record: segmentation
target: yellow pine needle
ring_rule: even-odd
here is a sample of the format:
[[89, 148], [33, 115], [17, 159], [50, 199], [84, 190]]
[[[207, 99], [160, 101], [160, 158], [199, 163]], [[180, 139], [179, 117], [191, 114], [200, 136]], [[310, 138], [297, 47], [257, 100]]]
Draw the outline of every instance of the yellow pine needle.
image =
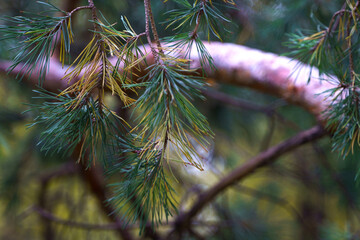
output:
[[[64, 67], [66, 51], [64, 38], [64, 34], [62, 30], [60, 32], [60, 37], [61, 41], [60, 46], [60, 54], [59, 59], [62, 64], [62, 67]], [[71, 30], [71, 26], [70, 17], [68, 20], [67, 27], [67, 31], [69, 35], [70, 44], [74, 42], [73, 37]]]
[[353, 155], [354, 152], [354, 144], [358, 138], [358, 129], [359, 131], [358, 127], [355, 131], [353, 137], [352, 135], [351, 146], [351, 151]]
[[107, 66], [106, 65], [107, 61], [106, 61], [107, 59], [105, 53], [106, 52], [102, 52], [101, 54], [102, 62], [102, 87], [103, 89], [105, 85], [106, 75]]
[[122, 16], [122, 19], [126, 19], [125, 20], [127, 24], [127, 25], [132, 32], [137, 35], [136, 33], [130, 24], [126, 16]]
[[41, 32], [47, 32], [51, 30], [47, 29], [39, 29], [37, 30], [27, 31], [24, 33], [25, 35], [34, 34]]
[[115, 79], [110, 75], [112, 74], [108, 74], [108, 78], [107, 87], [110, 89], [112, 89], [112, 93], [113, 95], [116, 94], [122, 101], [125, 105], [126, 106], [127, 106], [131, 103], [135, 101], [134, 99], [128, 97], [118, 84]]
[[178, 135], [180, 139], [185, 140], [186, 144], [189, 144], [187, 145], [191, 146], [191, 144], [189, 140], [186, 135], [183, 131], [185, 130], [183, 129], [179, 126], [177, 122], [175, 122], [176, 130], [177, 128]]
[[87, 132], [82, 143], [80, 150], [79, 157], [78, 156], [77, 163], [79, 163], [80, 162], [83, 150], [87, 137], [88, 133]]
[[318, 32], [311, 35], [311, 36], [305, 37], [302, 39], [297, 40], [300, 42], [304, 41], [315, 40], [319, 39], [323, 37], [325, 33], [325, 30]]
[[[218, 32], [217, 32], [212, 24], [209, 24], [211, 29], [213, 30], [213, 32], [220, 41], [222, 41], [222, 39]], [[208, 38], [208, 41], [210, 41], [210, 38]]]
[[[132, 63], [128, 65], [123, 69], [125, 70], [129, 70], [133, 68], [143, 62], [143, 61], [147, 56], [150, 53], [145, 53], [144, 56], [142, 56], [133, 61], [129, 61]], [[135, 59], [135, 56], [134, 57]]]
[[[76, 92], [80, 92], [78, 96], [79, 99], [82, 99], [83, 95], [88, 92], [95, 86], [96, 82], [97, 75], [96, 73], [100, 66], [100, 51], [94, 48], [91, 52], [87, 51], [86, 53], [90, 54], [90, 56], [84, 56], [84, 58], [83, 62], [79, 62], [79, 63], [70, 73], [66, 74], [64, 78], [69, 78], [68, 82], [70, 83], [70, 81], [77, 77], [83, 69], [85, 69], [84, 73], [80, 79], [80, 80], [76, 82], [58, 95], [62, 95], [68, 93]], [[91, 59], [94, 54], [94, 51], [96, 51], [95, 55], [93, 59], [90, 63], [87, 63], [86, 60]], [[88, 64], [87, 68], [85, 65]]]
[[234, 1], [235, 0], [222, 0], [226, 3], [228, 3], [232, 5], [236, 5]]
[[62, 64], [62, 67], [64, 67], [65, 57], [64, 58], [65, 52], [65, 46], [64, 46], [65, 44], [63, 38], [63, 33], [61, 30], [60, 37], [60, 49], [59, 60]]
[[[46, 32], [45, 32], [36, 36], [30, 38], [29, 40], [23, 42], [29, 43], [27, 42], [34, 42], [41, 38], [49, 33], [49, 31], [48, 31]], [[26, 32], [28, 33], [24, 33], [26, 34], [30, 34], [30, 32]]]
[[107, 87], [111, 89], [112, 89], [112, 95], [116, 94], [122, 101], [127, 107], [129, 103], [133, 102], [133, 99], [129, 98], [126, 94], [121, 88], [114, 77], [109, 73], [108, 74], [108, 82]]
[[[178, 146], [177, 148], [181, 153], [191, 164], [193, 166], [199, 169], [199, 170], [203, 170], [200, 164], [194, 161], [192, 156], [191, 156], [189, 151], [188, 150], [184, 150], [184, 149]], [[183, 161], [184, 163], [186, 162], [184, 161]]]
[[184, 18], [185, 18], [185, 20], [181, 22], [178, 26], [173, 29], [173, 30], [177, 30], [178, 29], [188, 21], [188, 19], [189, 19], [191, 18], [193, 14], [192, 15], [188, 15], [180, 18], [176, 20], [175, 20], [169, 24], [166, 28], [166, 29], [175, 23], [179, 21]]
[[155, 154], [150, 150], [152, 148], [153, 144], [152, 142], [149, 142], [145, 144], [143, 148], [139, 157], [139, 158], [144, 159], [149, 159], [150, 156]]
[[110, 113], [115, 116], [115, 117], [119, 119], [124, 123], [130, 128], [131, 128], [130, 124], [124, 119], [121, 117], [117, 115], [117, 113], [111, 110], [110, 109]]
[[68, 19], [68, 23], [67, 27], [69, 35], [70, 43], [73, 43], [74, 41], [71, 29], [71, 18]]
[[89, 53], [91, 49], [93, 53], [94, 52], [94, 48], [95, 34], [92, 39], [88, 44], [82, 51], [79, 55], [69, 67], [66, 72], [72, 68], [76, 63], [78, 63], [73, 71], [70, 72], [74, 72], [76, 68], [77, 69], [80, 69], [80, 72], [83, 67], [88, 61], [83, 60], [88, 57], [86, 56], [92, 55], [90, 54]]
[[[113, 29], [110, 30], [107, 28], [102, 27], [102, 30], [107, 33], [113, 38], [116, 39], [115, 36], [119, 37], [120, 38], [125, 41], [127, 41], [125, 40], [131, 36], [127, 34], [125, 34], [122, 32], [117, 31]], [[103, 36], [105, 38], [109, 38], [104, 36]]]
[[340, 15], [339, 20], [339, 26], [338, 30], [339, 29], [338, 35], [338, 39], [339, 41], [341, 37], [343, 39], [345, 34], [344, 27], [344, 22], [342, 17]]
[[[193, 140], [197, 142], [199, 146], [201, 146], [206, 152], [207, 150], [206, 146], [198, 141], [197, 138], [193, 138]], [[209, 145], [211, 143], [205, 138], [203, 138], [203, 139], [205, 143], [205, 144]], [[185, 131], [186, 133], [190, 135], [191, 134], [187, 131]]]

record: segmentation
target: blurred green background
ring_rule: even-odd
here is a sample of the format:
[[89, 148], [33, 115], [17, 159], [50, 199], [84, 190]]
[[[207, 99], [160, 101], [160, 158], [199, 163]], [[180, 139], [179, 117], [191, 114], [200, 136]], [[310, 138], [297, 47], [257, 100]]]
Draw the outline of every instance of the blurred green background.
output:
[[[199, 236], [185, 235], [183, 239], [274, 239], [278, 240], [337, 239], [360, 239], [360, 217], [358, 209], [360, 205], [360, 190], [356, 178], [359, 167], [359, 154], [355, 153], [345, 161], [339, 159], [337, 152], [332, 152], [329, 137], [300, 148], [284, 156], [275, 163], [253, 174], [244, 181], [226, 191], [206, 208], [197, 220], [195, 228]], [[72, 165], [73, 159], [60, 157], [55, 154], [47, 155], [39, 151], [38, 141], [41, 127], [27, 128], [34, 115], [26, 111], [29, 103], [35, 102], [33, 87], [4, 74], [0, 74], [0, 239], [9, 240], [34, 239], [119, 239], [115, 230], [83, 228], [44, 219], [32, 206], [41, 206], [59, 219], [101, 226], [110, 222], [96, 196], [76, 166]], [[219, 178], [268, 147], [316, 124], [314, 117], [300, 108], [289, 104], [280, 99], [253, 91], [215, 83], [216, 94], [223, 93], [237, 101], [249, 103], [250, 109], [235, 107], [228, 102], [208, 97], [207, 101], [196, 103], [207, 117], [216, 136], [212, 149], [205, 158], [207, 168], [204, 173], [187, 169], [176, 169], [175, 173], [180, 183], [173, 180], [181, 210], [189, 207], [199, 191], [217, 182]], [[341, 8], [343, 1], [323, 0], [239, 0], [233, 9], [225, 8], [221, 11], [234, 22], [225, 26], [228, 31], [223, 31], [224, 41], [240, 44], [281, 55], [289, 50], [282, 44], [287, 41], [287, 34], [302, 30], [315, 30], [319, 21], [327, 25], [333, 13]], [[122, 15], [127, 16], [136, 32], [142, 32], [145, 26], [143, 0], [105, 0], [93, 2], [110, 23], [119, 22]], [[33, 1], [11, 0], [0, 0], [0, 16], [15, 16], [24, 11], [40, 12], [44, 7]], [[74, 23], [75, 43], [72, 49], [74, 56], [88, 43], [90, 25], [87, 14], [81, 13], [76, 16]], [[161, 38], [173, 34], [162, 23], [166, 18], [163, 13], [175, 7], [175, 2], [155, 0], [152, 5]], [[14, 52], [8, 50], [17, 44], [8, 40], [0, 43], [0, 57], [4, 60], [14, 57]], [[62, 9], [70, 10], [73, 6], [86, 5], [87, 1], [64, 1], [50, 1]], [[164, 225], [159, 232], [165, 232], [170, 228]], [[250, 110], [259, 106], [266, 110]], [[137, 229], [133, 227], [134, 233], [137, 237]]]

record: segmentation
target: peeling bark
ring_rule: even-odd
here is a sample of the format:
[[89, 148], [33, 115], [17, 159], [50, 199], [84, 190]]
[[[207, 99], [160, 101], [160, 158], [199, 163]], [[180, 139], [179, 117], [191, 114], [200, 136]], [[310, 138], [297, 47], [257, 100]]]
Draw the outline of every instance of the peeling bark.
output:
[[[319, 120], [323, 121], [323, 112], [329, 105], [332, 99], [325, 96], [323, 92], [337, 86], [326, 79], [331, 80], [329, 76], [320, 76], [319, 72], [316, 68], [311, 69], [308, 65], [302, 64], [295, 60], [239, 45], [228, 43], [213, 42], [204, 44], [213, 58], [216, 70], [205, 69], [208, 77], [219, 83], [229, 84], [237, 86], [246, 87], [282, 98], [290, 103], [298, 105], [302, 107], [311, 113]], [[59, 89], [65, 89], [68, 85], [66, 80], [61, 80], [65, 74], [66, 68], [62, 68], [59, 62], [53, 58], [50, 63], [49, 70], [44, 85], [48, 90], [56, 91]], [[193, 67], [199, 67], [200, 63], [199, 58], [195, 49], [192, 50], [191, 58]], [[147, 61], [150, 65], [155, 61], [147, 44], [144, 48], [147, 53]], [[7, 61], [0, 61], [0, 72], [4, 72], [12, 64]], [[38, 80], [38, 75], [34, 73], [25, 81], [31, 84], [37, 84]], [[21, 64], [9, 75], [17, 75], [21, 70]], [[139, 76], [145, 73], [140, 72]], [[116, 63], [116, 58], [112, 60]]]

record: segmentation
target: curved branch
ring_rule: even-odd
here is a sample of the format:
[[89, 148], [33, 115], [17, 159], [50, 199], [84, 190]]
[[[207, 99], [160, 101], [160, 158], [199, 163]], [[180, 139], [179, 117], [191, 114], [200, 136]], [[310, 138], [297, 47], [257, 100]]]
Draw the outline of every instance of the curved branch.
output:
[[[66, 68], [62, 68], [61, 64], [56, 58], [51, 58], [50, 61], [45, 81], [43, 87], [50, 91], [56, 92], [60, 89], [64, 89], [69, 86], [66, 81], [61, 79], [65, 76]], [[6, 61], [2, 60], [0, 63], [0, 73], [6, 73], [10, 76], [14, 77], [21, 76], [27, 72], [23, 68], [23, 64], [18, 65], [10, 72], [7, 71], [13, 63], [10, 61]], [[27, 84], [34, 86], [38, 84], [39, 80], [39, 74], [36, 68], [30, 76], [24, 76], [23, 81]]]
[[[219, 82], [239, 86], [247, 87], [282, 98], [290, 103], [298, 105], [304, 108], [315, 116], [319, 120], [324, 121], [322, 114], [329, 105], [332, 100], [327, 98], [322, 93], [336, 86], [331, 83], [331, 78], [323, 75], [321, 77], [318, 70], [295, 60], [289, 58], [234, 44], [228, 43], [212, 42], [205, 45], [213, 59], [217, 70], [213, 72], [207, 69], [209, 76]], [[199, 66], [199, 59], [196, 51], [192, 51], [191, 59], [194, 61], [194, 66]]]
[[[322, 114], [330, 104], [332, 98], [326, 98], [322, 93], [337, 86], [331, 83], [330, 78], [326, 76], [320, 76], [318, 70], [310, 67], [295, 60], [239, 45], [228, 43], [213, 42], [209, 43], [204, 43], [208, 51], [214, 60], [216, 71], [205, 69], [208, 77], [220, 83], [230, 84], [234, 85], [247, 87], [282, 98], [291, 103], [301, 106], [311, 113], [319, 120], [324, 121]], [[65, 75], [66, 68], [62, 68], [61, 64], [53, 58], [50, 64], [44, 87], [50, 90], [64, 89], [68, 86], [66, 81], [60, 79]], [[200, 60], [194, 45], [190, 56], [193, 67], [200, 67]], [[0, 72], [5, 72], [11, 63], [4, 61], [0, 61]], [[38, 75], [34, 72], [28, 81], [32, 84], [37, 84]], [[16, 75], [23, 72], [20, 64], [10, 75]], [[154, 63], [154, 56], [148, 53], [147, 58], [148, 65]], [[152, 52], [147, 44], [144, 48], [146, 52]], [[112, 60], [116, 63], [116, 58]], [[143, 75], [139, 72], [139, 76]]]
[[[174, 226], [174, 231], [170, 235], [175, 232], [180, 232], [189, 227], [193, 218], [210, 202], [219, 194], [230, 186], [236, 183], [260, 168], [268, 165], [272, 163], [280, 156], [302, 145], [313, 141], [326, 135], [328, 133], [319, 125], [308, 130], [304, 131], [277, 145], [259, 154], [231, 172], [223, 178], [215, 185], [206, 191], [199, 194], [198, 198], [189, 211], [180, 214], [176, 220]], [[169, 235], [167, 239], [171, 239]]]
[[[331, 101], [331, 97], [325, 98], [321, 93], [335, 87], [330, 81], [323, 81], [324, 79], [331, 80], [329, 77], [320, 76], [318, 71], [289, 58], [279, 56], [271, 53], [267, 53], [235, 44], [213, 42], [204, 44], [213, 59], [216, 70], [205, 69], [208, 77], [212, 78], [221, 83], [247, 87], [277, 96], [291, 103], [301, 106], [311, 113], [319, 120], [325, 123], [326, 119], [323, 118], [323, 112], [329, 105]], [[274, 147], [270, 148], [236, 169], [214, 186], [200, 195], [198, 200], [188, 212], [183, 213], [177, 218], [175, 226], [175, 231], [179, 231], [188, 227], [193, 217], [202, 210], [202, 208], [226, 188], [247, 176], [256, 170], [273, 162], [281, 155], [301, 145], [319, 138], [327, 134], [322, 127], [318, 126], [306, 131], [305, 131]], [[62, 89], [66, 87], [66, 82], [60, 80], [64, 75], [65, 71], [58, 62], [52, 60], [44, 87], [50, 90]], [[200, 60], [195, 48], [190, 56], [193, 67], [200, 66]], [[147, 57], [147, 63], [151, 65], [154, 61], [154, 57], [150, 53]], [[5, 69], [9, 62], [0, 62], [0, 71]], [[16, 74], [21, 72], [21, 66], [17, 66], [11, 74]], [[34, 73], [29, 81], [37, 83], [37, 78]], [[144, 47], [149, 53], [149, 46]], [[311, 72], [310, 83], [308, 81]], [[141, 76], [140, 72], [137, 76]]]

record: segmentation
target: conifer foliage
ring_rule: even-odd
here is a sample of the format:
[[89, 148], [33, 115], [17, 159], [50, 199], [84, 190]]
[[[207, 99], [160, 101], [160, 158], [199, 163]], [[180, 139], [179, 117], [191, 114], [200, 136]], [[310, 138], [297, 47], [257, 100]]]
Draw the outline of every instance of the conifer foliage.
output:
[[[59, 58], [63, 65], [71, 58], [71, 46], [76, 40], [76, 34], [72, 29], [72, 16], [80, 11], [91, 11], [92, 37], [87, 45], [72, 62], [63, 80], [68, 82], [69, 87], [59, 93], [52, 93], [42, 89], [35, 91], [40, 99], [44, 100], [42, 104], [32, 106], [32, 111], [38, 113], [33, 125], [42, 124], [44, 128], [39, 144], [44, 152], [60, 152], [66, 155], [73, 154], [75, 148], [81, 149], [77, 161], [84, 161], [89, 167], [96, 162], [103, 163], [109, 174], [121, 174], [122, 181], [111, 184], [114, 191], [109, 203], [114, 204], [128, 222], [139, 221], [141, 233], [148, 222], [154, 227], [176, 212], [175, 190], [170, 184], [168, 173], [174, 163], [203, 170], [198, 148], [207, 149], [213, 134], [206, 119], [191, 102], [196, 98], [202, 98], [201, 90], [204, 86], [203, 76], [195, 73], [200, 69], [192, 69], [189, 57], [194, 43], [201, 58], [201, 66], [214, 68], [212, 57], [208, 54], [200, 36], [220, 38], [218, 27], [219, 22], [229, 22], [217, 7], [221, 5], [233, 5], [234, 1], [194, 0], [174, 0], [180, 8], [168, 12], [168, 28], [174, 29], [174, 35], [160, 40], [152, 12], [150, 0], [144, 0], [146, 29], [141, 33], [136, 33], [127, 18], [122, 16], [122, 26], [110, 23], [100, 14], [92, 0], [88, 0], [88, 5], [78, 7], [70, 12], [66, 12], [47, 2], [37, 2], [46, 6], [48, 10], [41, 13], [5, 18], [9, 25], [0, 27], [4, 38], [17, 40], [20, 45], [13, 64], [8, 71], [20, 66], [23, 70], [20, 79], [35, 73], [39, 75], [39, 87], [44, 83], [50, 59], [59, 45], [60, 51]], [[137, 117], [133, 119], [135, 123], [128, 123], [109, 108], [104, 100], [106, 91], [120, 98], [125, 107], [133, 107]], [[147, 74], [135, 82], [133, 71], [147, 64], [145, 59], [148, 54], [142, 46], [146, 39], [156, 63], [147, 67]], [[128, 96], [132, 91], [139, 96], [136, 100]], [[109, 58], [115, 56], [118, 60], [115, 65]]]
[[318, 31], [306, 35], [301, 32], [291, 35], [288, 46], [294, 50], [290, 54], [311, 65], [318, 68], [320, 72], [328, 75], [330, 80], [334, 83], [334, 88], [329, 90], [323, 94], [333, 100], [324, 114], [326, 116], [328, 128], [333, 132], [333, 148], [339, 151], [341, 156], [345, 157], [360, 145], [360, 125], [359, 92], [360, 80], [359, 76], [360, 70], [359, 66], [355, 61], [360, 55], [358, 46], [359, 42], [359, 11], [360, 1], [350, 0], [346, 0], [341, 9], [334, 13], [328, 25], [318, 22]]

